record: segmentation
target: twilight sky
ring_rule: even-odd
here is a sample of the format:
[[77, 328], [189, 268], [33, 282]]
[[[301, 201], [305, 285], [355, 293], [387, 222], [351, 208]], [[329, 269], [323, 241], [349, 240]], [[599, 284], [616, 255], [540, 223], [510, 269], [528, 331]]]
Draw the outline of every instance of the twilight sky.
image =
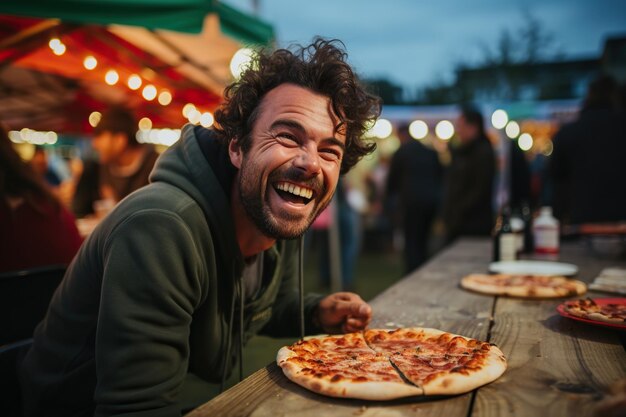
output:
[[[552, 47], [549, 52], [562, 54], [567, 58], [594, 58], [600, 55], [605, 37], [618, 35], [626, 36], [626, 0], [387, 0], [383, 1], [363, 0], [258, 0], [259, 17], [274, 26], [279, 46], [286, 46], [291, 43], [308, 43], [315, 35], [342, 40], [346, 46], [350, 62], [363, 78], [385, 77], [407, 88], [420, 87], [438, 80], [448, 80], [452, 75], [455, 64], [459, 62], [470, 63], [485, 56], [482, 48], [486, 46], [493, 51], [503, 30], [507, 29], [515, 36], [523, 26], [525, 10], [539, 21], [544, 31], [553, 37]], [[222, 0], [244, 11], [251, 13], [253, 0]]]

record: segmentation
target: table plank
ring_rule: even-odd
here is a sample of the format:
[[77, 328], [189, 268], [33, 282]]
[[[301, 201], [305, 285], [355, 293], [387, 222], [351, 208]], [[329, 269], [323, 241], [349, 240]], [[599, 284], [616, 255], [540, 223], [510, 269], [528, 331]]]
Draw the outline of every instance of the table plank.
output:
[[[556, 308], [564, 299], [533, 301], [499, 297], [496, 302], [495, 321], [491, 335], [492, 341], [499, 345], [509, 360], [509, 369], [497, 382], [478, 391], [472, 417], [499, 416], [535, 416], [539, 415], [562, 416], [593, 416], [596, 403], [611, 384], [622, 378], [626, 378], [626, 353], [621, 343], [619, 331], [590, 325], [562, 317], [556, 312]], [[583, 245], [575, 243], [565, 243], [562, 248], [560, 260], [577, 264], [580, 271], [577, 278], [590, 283], [601, 269], [609, 265], [625, 267], [625, 262], [591, 257]], [[590, 292], [590, 297], [602, 297], [606, 294]]]

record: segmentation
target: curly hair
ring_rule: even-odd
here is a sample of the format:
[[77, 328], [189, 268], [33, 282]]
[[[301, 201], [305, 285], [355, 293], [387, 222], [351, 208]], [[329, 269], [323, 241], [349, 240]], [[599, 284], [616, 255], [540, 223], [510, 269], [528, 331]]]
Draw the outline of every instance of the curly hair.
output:
[[296, 46], [295, 50], [279, 49], [273, 52], [265, 50], [259, 52], [238, 80], [225, 89], [225, 101], [215, 113], [216, 131], [226, 141], [238, 138], [244, 153], [250, 148], [250, 133], [259, 113], [259, 105], [266, 93], [284, 83], [289, 83], [309, 89], [330, 99], [332, 109], [339, 119], [338, 131], [346, 136], [346, 147], [341, 166], [341, 174], [346, 173], [364, 156], [372, 152], [376, 147], [375, 143], [364, 141], [363, 135], [380, 114], [380, 99], [368, 93], [360, 83], [357, 76], [346, 61], [347, 55], [343, 49], [345, 47], [341, 41], [316, 38], [313, 43], [307, 46]]

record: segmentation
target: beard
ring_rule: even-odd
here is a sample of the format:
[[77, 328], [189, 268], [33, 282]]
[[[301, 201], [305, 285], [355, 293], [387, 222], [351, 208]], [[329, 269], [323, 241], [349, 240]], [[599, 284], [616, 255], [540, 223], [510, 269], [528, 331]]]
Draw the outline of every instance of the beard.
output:
[[[307, 179], [301, 171], [293, 167], [272, 172], [268, 178], [267, 183], [263, 186], [262, 177], [250, 169], [246, 169], [247, 164], [243, 163], [240, 170], [239, 183], [239, 197], [244, 209], [255, 225], [264, 235], [274, 239], [294, 239], [302, 236], [321, 212], [327, 207], [331, 199], [329, 198], [323, 204], [321, 201], [328, 191], [321, 180], [317, 177]], [[270, 189], [276, 181], [289, 181], [304, 185], [314, 190], [314, 199], [306, 204], [314, 204], [307, 218], [284, 211], [275, 214], [270, 207], [268, 196]]]

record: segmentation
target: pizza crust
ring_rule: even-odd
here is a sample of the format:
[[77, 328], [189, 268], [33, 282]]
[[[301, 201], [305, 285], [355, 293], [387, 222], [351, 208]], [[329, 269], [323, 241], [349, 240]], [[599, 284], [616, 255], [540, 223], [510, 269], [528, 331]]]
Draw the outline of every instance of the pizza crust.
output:
[[[546, 298], [553, 298], [575, 296], [583, 294], [587, 291], [586, 284], [581, 281], [566, 278], [559, 276], [518, 276], [506, 274], [471, 274], [462, 278], [460, 287], [483, 294], [509, 296], [523, 298], [533, 298], [537, 299]], [[550, 286], [538, 285], [515, 284], [511, 285], [505, 284], [508, 279], [516, 277], [550, 281]]]

